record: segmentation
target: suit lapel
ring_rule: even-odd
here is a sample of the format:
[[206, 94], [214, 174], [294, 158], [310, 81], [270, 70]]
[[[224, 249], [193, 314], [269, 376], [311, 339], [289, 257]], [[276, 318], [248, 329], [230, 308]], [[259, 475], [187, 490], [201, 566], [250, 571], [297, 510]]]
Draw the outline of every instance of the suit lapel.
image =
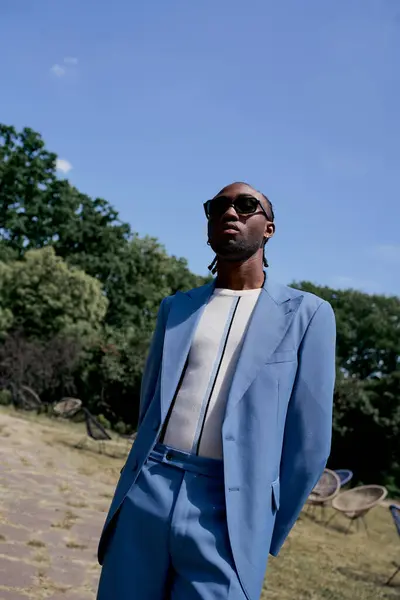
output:
[[296, 311], [301, 302], [302, 297], [291, 298], [289, 289], [284, 286], [279, 286], [266, 280], [254, 310], [246, 333], [242, 348], [229, 393], [227, 405], [227, 414], [243, 396], [256, 377], [259, 370], [268, 360], [277, 348], [285, 335]]
[[202, 313], [215, 287], [215, 282], [193, 290], [189, 293], [178, 292], [172, 302], [166, 326], [162, 363], [161, 384], [161, 416], [163, 422], [166, 417], [181, 377], [189, 352], [196, 328]]

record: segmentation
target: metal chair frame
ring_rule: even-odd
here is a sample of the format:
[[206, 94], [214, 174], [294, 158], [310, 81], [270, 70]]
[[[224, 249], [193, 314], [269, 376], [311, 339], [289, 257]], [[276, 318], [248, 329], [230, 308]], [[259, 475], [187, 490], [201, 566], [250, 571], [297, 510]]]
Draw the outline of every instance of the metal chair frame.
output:
[[[400, 537], [400, 505], [396, 505], [394, 504], [389, 507], [389, 509], [392, 515], [397, 531]], [[400, 564], [396, 569], [395, 571], [389, 578], [386, 582], [385, 585], [390, 585], [390, 584], [394, 579], [400, 571]]]

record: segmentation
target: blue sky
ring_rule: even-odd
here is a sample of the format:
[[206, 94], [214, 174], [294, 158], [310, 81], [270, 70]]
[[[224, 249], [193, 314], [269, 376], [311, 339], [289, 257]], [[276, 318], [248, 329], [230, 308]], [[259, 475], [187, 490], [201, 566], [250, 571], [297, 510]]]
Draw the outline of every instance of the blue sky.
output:
[[275, 206], [277, 233], [268, 250], [272, 276], [283, 282], [304, 279], [337, 287], [352, 286], [365, 291], [400, 295], [400, 3], [395, 0], [240, 0], [150, 0], [146, 2], [91, 0], [0, 0], [0, 120], [20, 128], [27, 125], [41, 132], [50, 150], [57, 152], [66, 175], [81, 191], [108, 199], [135, 231], [157, 237], [171, 254], [186, 257], [192, 270], [203, 275], [212, 256], [207, 245], [202, 203], [230, 181], [246, 180], [269, 196]]

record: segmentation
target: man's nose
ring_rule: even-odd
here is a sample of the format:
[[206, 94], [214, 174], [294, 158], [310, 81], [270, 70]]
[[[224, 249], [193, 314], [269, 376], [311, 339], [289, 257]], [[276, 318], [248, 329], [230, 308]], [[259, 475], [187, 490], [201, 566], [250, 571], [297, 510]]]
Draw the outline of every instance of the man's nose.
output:
[[235, 209], [233, 205], [230, 205], [227, 209], [223, 215], [223, 219], [224, 221], [239, 220], [239, 218], [238, 214]]

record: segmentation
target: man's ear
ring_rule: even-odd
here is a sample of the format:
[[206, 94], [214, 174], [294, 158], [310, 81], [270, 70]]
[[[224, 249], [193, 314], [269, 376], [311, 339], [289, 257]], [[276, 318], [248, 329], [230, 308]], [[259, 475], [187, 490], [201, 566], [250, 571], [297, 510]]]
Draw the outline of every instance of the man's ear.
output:
[[267, 240], [274, 236], [275, 230], [275, 224], [271, 222], [267, 222], [265, 230], [264, 238]]

